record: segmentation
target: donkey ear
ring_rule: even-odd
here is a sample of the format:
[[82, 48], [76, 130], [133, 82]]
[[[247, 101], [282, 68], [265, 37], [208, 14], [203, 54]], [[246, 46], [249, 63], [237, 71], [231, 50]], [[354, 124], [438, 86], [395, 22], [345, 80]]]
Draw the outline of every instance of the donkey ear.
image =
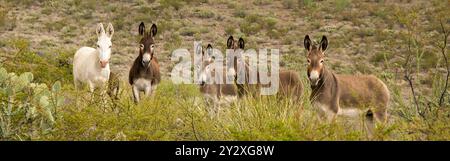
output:
[[199, 43], [196, 48], [196, 54], [201, 55], [203, 54], [203, 45], [202, 47], [201, 43]]
[[312, 46], [311, 45], [311, 38], [310, 40], [309, 35], [306, 35], [304, 41], [304, 46], [307, 51], [310, 51]]
[[109, 38], [113, 38], [112, 37], [114, 33], [114, 29], [112, 24], [110, 23], [109, 23], [106, 30], [106, 33]]
[[156, 35], [157, 33], [157, 27], [154, 23], [151, 27], [151, 31], [152, 37]]
[[106, 32], [105, 31], [102, 23], [100, 23], [97, 25], [96, 32], [96, 33], [98, 37], [102, 34]]
[[139, 26], [139, 30], [138, 28], [139, 32], [140, 33], [138, 34], [143, 35], [145, 31], [145, 27], [144, 22], [141, 22]]
[[239, 38], [238, 45], [239, 43], [239, 48], [244, 49], [245, 45], [245, 43], [243, 39], [244, 38]]
[[208, 55], [212, 55], [212, 51], [213, 49], [211, 44], [208, 44], [206, 50], [206, 51]]
[[233, 44], [234, 40], [233, 36], [230, 36], [227, 41], [227, 48], [230, 49], [231, 49]]
[[326, 51], [326, 50], [328, 46], [328, 41], [326, 36], [323, 36], [321, 42], [320, 43], [320, 47], [321, 51]]

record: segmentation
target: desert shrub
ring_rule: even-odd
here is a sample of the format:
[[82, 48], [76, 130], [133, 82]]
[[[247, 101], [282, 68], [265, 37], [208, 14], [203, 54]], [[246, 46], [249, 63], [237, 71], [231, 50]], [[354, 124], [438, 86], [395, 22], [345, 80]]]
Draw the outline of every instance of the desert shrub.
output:
[[335, 3], [336, 6], [336, 10], [341, 11], [348, 7], [350, 5], [351, 1], [349, 0], [336, 0]]
[[271, 2], [271, 0], [254, 0], [253, 3], [255, 5], [269, 5]]
[[[427, 50], [426, 48], [429, 42], [422, 40], [428, 36], [416, 31], [421, 27], [416, 24], [419, 20], [418, 8], [397, 8], [395, 11], [396, 21], [405, 27], [407, 31], [398, 33], [398, 41], [402, 42], [400, 48], [404, 55], [401, 59], [401, 75], [408, 82], [407, 95], [408, 100], [403, 100], [402, 92], [398, 86], [392, 86], [393, 103], [393, 111], [398, 117], [396, 126], [400, 126], [393, 131], [402, 134], [402, 139], [419, 140], [448, 140], [450, 131], [448, 124], [450, 113], [449, 109], [450, 105], [448, 88], [445, 84], [447, 79], [442, 72], [430, 72], [425, 79], [431, 79], [432, 83], [431, 94], [423, 94], [424, 87], [419, 84], [423, 78], [418, 73], [423, 66], [423, 57]], [[440, 35], [436, 41], [445, 44], [448, 34], [447, 26], [441, 25], [441, 31], [438, 31]], [[434, 70], [432, 67], [427, 70]], [[436, 70], [440, 67], [436, 65]], [[442, 99], [447, 101], [440, 102]], [[442, 48], [437, 46], [437, 49]], [[434, 50], [440, 52], [439, 50]]]
[[0, 140], [32, 140], [46, 134], [52, 130], [55, 122], [57, 107], [61, 106], [64, 98], [59, 95], [61, 88], [60, 82], [56, 82], [52, 87], [53, 88], [49, 90], [46, 84], [33, 83], [33, 74], [28, 72], [17, 75], [14, 73], [8, 73], [5, 68], [0, 67], [0, 107]]
[[314, 0], [299, 0], [299, 3], [301, 7], [307, 8], [314, 7], [315, 3], [314, 5]]
[[7, 13], [6, 8], [5, 10], [2, 6], [0, 9], [0, 27], [4, 26], [7, 22]]
[[9, 30], [9, 31], [13, 30], [16, 26], [16, 18], [13, 14], [13, 17], [8, 17], [8, 12], [12, 9], [7, 5], [3, 6], [0, 6], [0, 30]]
[[225, 33], [228, 35], [233, 35], [235, 32], [235, 27], [232, 25], [229, 25], [225, 26]]
[[165, 50], [166, 51], [170, 54], [173, 50], [177, 49], [181, 46], [182, 42], [181, 36], [178, 35], [181, 35], [175, 32], [173, 33], [171, 33], [170, 36], [171, 42], [169, 43], [165, 43], [163, 47]]
[[295, 0], [283, 0], [282, 3], [283, 7], [287, 9], [291, 9], [295, 8], [298, 4], [297, 2], [299, 1]]
[[160, 0], [159, 4], [160, 2], [160, 4], [163, 9], [171, 7], [175, 9], [175, 10], [179, 10], [180, 9], [184, 6], [185, 2], [182, 0]]
[[395, 55], [387, 52], [380, 52], [375, 54], [371, 57], [370, 61], [376, 63], [384, 62], [389, 60], [393, 58], [394, 56]]
[[209, 10], [198, 10], [194, 12], [194, 15], [200, 18], [206, 19], [211, 18], [213, 18], [215, 16], [214, 12], [213, 12]]
[[[295, 103], [287, 99], [278, 99], [272, 96], [256, 97], [246, 97], [234, 103], [227, 105], [223, 105], [218, 115], [211, 113], [212, 107], [206, 104], [196, 85], [176, 85], [164, 80], [153, 96], [143, 100], [136, 106], [129, 97], [131, 89], [127, 87], [120, 97], [115, 108], [103, 108], [101, 104], [93, 101], [82, 92], [81, 93], [68, 91], [67, 95], [72, 95], [73, 100], [58, 112], [62, 115], [56, 124], [53, 132], [46, 136], [45, 140], [330, 140], [334, 139], [341, 140], [361, 140], [366, 139], [365, 133], [342, 120], [331, 124], [320, 121], [313, 109], [307, 101], [308, 91], [301, 99], [301, 103]], [[380, 128], [380, 136], [385, 137], [390, 134], [381, 133], [386, 129]]]
[[180, 30], [180, 35], [185, 36], [192, 36], [197, 33], [201, 33], [200, 32], [198, 28], [189, 27], [185, 27]]
[[12, 55], [12, 56], [3, 61], [3, 67], [10, 71], [16, 72], [17, 73], [30, 72], [34, 73], [34, 79], [38, 82], [49, 84], [59, 81], [63, 82], [64, 84], [71, 83], [72, 79], [72, 71], [71, 58], [74, 52], [70, 51], [59, 50], [54, 52], [51, 51], [47, 52], [43, 52], [39, 51], [37, 52], [31, 51], [29, 45], [30, 45], [28, 41], [24, 39], [15, 39], [8, 42], [9, 46], [16, 48], [16, 52], [8, 55]]
[[186, 4], [187, 3], [190, 5], [195, 5], [204, 3], [208, 4], [209, 2], [209, 0], [186, 0]]
[[68, 24], [65, 23], [67, 22], [63, 20], [60, 20], [56, 21], [46, 22], [44, 25], [48, 32], [58, 32], [64, 27]]
[[[101, 103], [97, 103], [84, 95], [84, 91], [80, 93], [68, 91], [68, 95], [74, 96], [72, 101], [63, 109], [59, 112], [62, 114], [61, 119], [56, 125], [57, 129], [46, 139], [55, 140], [189, 140], [204, 139], [205, 135], [192, 132], [198, 128], [207, 128], [212, 129], [214, 125], [208, 125], [204, 122], [213, 121], [205, 116], [206, 111], [200, 110], [203, 108], [201, 104], [197, 104], [194, 98], [200, 95], [196, 85], [175, 85], [164, 80], [159, 86], [155, 94], [151, 98], [144, 99], [136, 106], [129, 97], [131, 89], [126, 88], [118, 101], [115, 108], [103, 108]], [[206, 129], [200, 131], [202, 134]], [[195, 120], [194, 124], [190, 123]], [[214, 136], [209, 136], [210, 139]]]
[[233, 16], [242, 18], [246, 17], [247, 13], [246, 10], [242, 7], [236, 7], [233, 13]]
[[265, 28], [269, 30], [274, 29], [275, 29], [276, 26], [278, 22], [278, 19], [272, 17], [268, 17], [262, 20], [262, 21], [264, 25]]
[[278, 21], [276, 18], [272, 17], [265, 17], [258, 14], [251, 14], [244, 18], [240, 25], [241, 31], [247, 34], [255, 34], [264, 29], [268, 31], [269, 32], [274, 32], [277, 26]]
[[260, 24], [256, 23], [252, 23], [245, 21], [240, 24], [240, 30], [244, 33], [248, 35], [250, 35], [258, 33], [261, 29], [262, 28]]
[[164, 33], [166, 31], [177, 31], [184, 26], [183, 25], [181, 22], [172, 20], [162, 20], [160, 21], [159, 21], [157, 25], [158, 25], [158, 32]]
[[16, 4], [17, 5], [21, 5], [27, 7], [29, 7], [33, 5], [37, 5], [41, 4], [46, 0], [25, 0], [17, 1], [11, 0], [7, 0], [7, 2]]
[[375, 30], [375, 29], [364, 28], [362, 29], [358, 29], [360, 30], [356, 31], [356, 34], [362, 38], [364, 38], [368, 36], [374, 36], [376, 31]]

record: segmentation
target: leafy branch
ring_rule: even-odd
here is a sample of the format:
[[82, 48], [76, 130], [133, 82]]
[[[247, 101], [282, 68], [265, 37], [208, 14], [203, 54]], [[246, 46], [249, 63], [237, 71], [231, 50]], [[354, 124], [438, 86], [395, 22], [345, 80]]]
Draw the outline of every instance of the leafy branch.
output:
[[450, 34], [450, 32], [446, 30], [442, 21], [443, 20], [440, 20], [440, 24], [443, 34], [443, 45], [438, 47], [441, 49], [441, 53], [444, 59], [446, 70], [447, 74], [446, 75], [445, 84], [442, 92], [439, 99], [439, 106], [441, 106], [442, 107], [444, 100], [445, 97], [444, 97], [447, 91], [449, 78], [450, 73], [450, 69], [448, 63], [448, 59], [446, 54], [447, 40]]

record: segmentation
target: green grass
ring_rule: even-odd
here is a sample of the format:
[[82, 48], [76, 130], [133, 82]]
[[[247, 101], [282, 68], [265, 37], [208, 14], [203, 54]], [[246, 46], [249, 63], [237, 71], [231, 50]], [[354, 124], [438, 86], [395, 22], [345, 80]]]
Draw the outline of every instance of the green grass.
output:
[[54, 51], [53, 50], [37, 52], [30, 51], [30, 42], [24, 39], [16, 39], [9, 42], [8, 43], [9, 46], [14, 46], [17, 50], [15, 54], [8, 59], [8, 61], [3, 62], [3, 66], [9, 71], [19, 72], [17, 73], [30, 72], [36, 75], [34, 79], [38, 82], [49, 84], [52, 84], [57, 81], [60, 81], [64, 83], [70, 83], [73, 77], [71, 74], [72, 72], [72, 66], [68, 59], [74, 52], [66, 50]]
[[[254, 98], [244, 98], [228, 106], [222, 106], [222, 110], [219, 115], [210, 115], [211, 107], [206, 105], [196, 85], [176, 85], [164, 80], [159, 86], [156, 94], [143, 100], [137, 105], [132, 102], [130, 88], [123, 82], [124, 88], [119, 100], [113, 101], [109, 99], [107, 104], [101, 104], [99, 100], [102, 96], [89, 94], [85, 91], [74, 91], [72, 85], [65, 85], [64, 92], [68, 103], [59, 109], [56, 124], [54, 130], [40, 138], [44, 140], [367, 140], [368, 138], [358, 119], [348, 120], [342, 118], [333, 123], [324, 122], [319, 119], [316, 112], [308, 102], [308, 96], [302, 97], [300, 104], [291, 102], [286, 99], [278, 100], [272, 97]], [[448, 140], [450, 135], [447, 122], [450, 121], [447, 115], [450, 111], [441, 109], [439, 113], [433, 108], [429, 114], [429, 119], [426, 120], [417, 115], [407, 106], [402, 106], [393, 102], [392, 106], [390, 123], [378, 126], [375, 135], [371, 140]]]
[[[60, 117], [54, 132], [47, 135], [44, 139], [53, 140], [312, 140], [326, 140], [330, 139], [355, 140], [365, 139], [363, 133], [357, 130], [348, 130], [349, 125], [343, 124], [319, 124], [310, 122], [319, 122], [310, 109], [301, 104], [294, 104], [284, 100], [279, 101], [274, 98], [263, 98], [259, 100], [251, 98], [241, 100], [229, 106], [225, 106], [218, 116], [212, 116], [208, 113], [211, 107], [206, 106], [196, 85], [175, 85], [167, 81], [163, 81], [154, 96], [144, 100], [136, 106], [130, 98], [130, 88], [126, 87], [119, 100], [115, 102], [116, 106], [111, 102], [107, 105], [101, 105], [91, 98], [86, 96], [85, 92], [78, 92], [70, 90], [66, 92], [66, 97], [71, 98], [70, 103], [60, 110]], [[91, 97], [100, 98], [95, 95]]]

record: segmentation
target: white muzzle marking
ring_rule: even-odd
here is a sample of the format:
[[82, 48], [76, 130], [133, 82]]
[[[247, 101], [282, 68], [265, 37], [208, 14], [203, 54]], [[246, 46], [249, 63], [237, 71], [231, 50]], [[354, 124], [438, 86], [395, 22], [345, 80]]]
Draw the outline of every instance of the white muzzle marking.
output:
[[149, 62], [151, 58], [150, 54], [146, 53], [144, 53], [143, 58], [144, 63], [145, 62]]
[[146, 53], [144, 53], [142, 60], [142, 62], [141, 62], [143, 66], [147, 66], [149, 63], [151, 58], [150, 54]]
[[200, 75], [200, 83], [202, 84], [207, 82], [207, 74], [204, 72], [203, 71]]
[[313, 85], [317, 85], [319, 81], [319, 72], [315, 70], [313, 70], [312, 72], [311, 70], [310, 76], [309, 78], [311, 82]]

